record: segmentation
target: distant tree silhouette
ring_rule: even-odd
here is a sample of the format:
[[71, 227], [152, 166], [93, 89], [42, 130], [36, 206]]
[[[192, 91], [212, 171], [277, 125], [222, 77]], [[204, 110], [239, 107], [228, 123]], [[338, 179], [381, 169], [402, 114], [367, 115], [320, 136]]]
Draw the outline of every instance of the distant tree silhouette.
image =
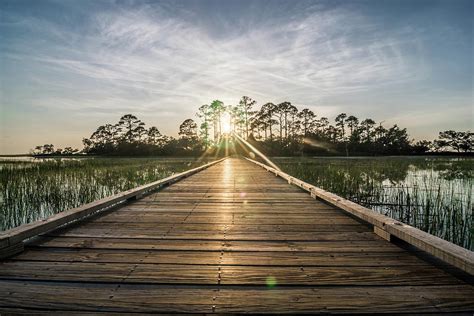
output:
[[179, 140], [180, 148], [185, 152], [196, 152], [202, 149], [200, 141], [197, 132], [197, 125], [194, 120], [190, 119], [186, 119], [179, 127], [179, 134], [180, 138]]
[[180, 126], [179, 129], [179, 135], [183, 138], [193, 139], [197, 139], [198, 135], [197, 134], [197, 125], [194, 120], [190, 119], [186, 119]]
[[347, 116], [346, 113], [340, 113], [342, 114], [337, 115], [335, 119], [336, 125], [339, 129], [338, 130], [338, 138], [342, 141], [344, 141], [345, 137], [345, 120]]
[[373, 128], [375, 125], [376, 124], [375, 121], [369, 118], [364, 120], [360, 123], [360, 128], [362, 133], [365, 134], [365, 141], [366, 143], [370, 143], [373, 135]]
[[298, 113], [298, 117], [302, 128], [303, 135], [305, 138], [308, 134], [313, 132], [315, 127], [315, 122], [316, 116], [313, 111], [310, 110], [306, 108], [304, 109]]
[[42, 145], [36, 146], [34, 150], [33, 149], [33, 154], [40, 155], [50, 155], [54, 153], [55, 152], [54, 145], [52, 144], [46, 144]]
[[284, 121], [286, 105], [287, 104], [281, 103], [277, 105], [276, 105], [272, 113], [275, 117], [278, 125], [279, 131], [279, 141], [282, 142], [283, 138], [283, 130], [285, 121]]
[[346, 122], [347, 126], [349, 127], [350, 135], [351, 137], [353, 133], [357, 128], [359, 123], [359, 122], [358, 118], [352, 115], [351, 115], [347, 117]]
[[415, 154], [422, 154], [426, 152], [427, 152], [433, 148], [433, 143], [429, 141], [425, 140], [421, 140], [416, 142], [411, 146], [412, 148], [412, 153]]
[[144, 123], [135, 116], [131, 114], [127, 114], [122, 116], [116, 126], [117, 130], [120, 134], [121, 141], [125, 141], [131, 143], [138, 140], [139, 141], [141, 137], [145, 134]]
[[76, 149], [75, 149], [71, 147], [66, 147], [66, 149], [65, 147], [63, 151], [62, 149], [62, 154], [65, 155], [72, 155], [78, 152], [80, 150]]
[[[268, 136], [271, 142], [272, 140], [273, 142], [273, 126], [279, 123], [278, 122], [278, 121], [273, 118], [273, 114], [276, 109], [276, 105], [270, 102], [271, 103], [266, 103], [262, 106], [261, 110], [262, 114], [261, 115], [262, 119], [266, 122], [266, 126], [268, 129]], [[267, 137], [264, 138], [267, 139]]]
[[213, 120], [214, 143], [217, 143], [219, 140], [221, 135], [222, 127], [221, 117], [222, 115], [225, 111], [226, 107], [225, 107], [223, 102], [219, 100], [215, 100], [211, 103], [210, 108], [211, 112], [211, 116]]
[[469, 131], [463, 132], [457, 132], [453, 130], [446, 130], [448, 131], [443, 131], [439, 133], [438, 140], [435, 141], [435, 145], [437, 149], [442, 150], [448, 148], [450, 148], [458, 152], [473, 152], [474, 137], [474, 133]]
[[[448, 130], [439, 133], [438, 139], [433, 142], [422, 140], [416, 142], [410, 139], [406, 129], [400, 127], [396, 124], [390, 127], [386, 127], [370, 118], [361, 120], [355, 116], [341, 113], [336, 116], [333, 125], [327, 117], [320, 117], [307, 107], [299, 111], [297, 107], [286, 101], [276, 104], [269, 102], [262, 105], [259, 109], [255, 109], [256, 101], [244, 95], [236, 106], [226, 105], [220, 100], [215, 100], [198, 108], [197, 116], [201, 121], [199, 125], [192, 119], [186, 119], [179, 127], [179, 139], [162, 135], [156, 126], [146, 129], [146, 124], [132, 114], [124, 114], [116, 124], [105, 124], [98, 127], [89, 138], [83, 138], [83, 154], [112, 155], [200, 155], [205, 151], [217, 150], [223, 144], [222, 131], [222, 116], [226, 111], [230, 116], [230, 121], [233, 132], [246, 139], [267, 155], [299, 155], [303, 154], [348, 155], [389, 155], [422, 154], [428, 152], [453, 150], [459, 153], [473, 151], [474, 136], [473, 132]], [[78, 153], [78, 150], [67, 147], [63, 150], [54, 148], [53, 144], [38, 145], [31, 153], [38, 155], [69, 155]]]
[[205, 145], [208, 146], [210, 145], [209, 133], [210, 127], [210, 122], [212, 115], [211, 110], [209, 105], [205, 104], [200, 107], [199, 108], [197, 115], [200, 119], [201, 118], [202, 122], [200, 126], [200, 135], [203, 140]]
[[300, 129], [300, 125], [298, 119], [297, 121], [298, 114], [298, 110], [295, 106], [288, 102], [288, 105], [285, 112], [285, 134], [286, 142], [289, 142], [293, 140], [297, 135]]
[[147, 132], [147, 137], [146, 142], [147, 144], [162, 147], [166, 142], [166, 137], [161, 134], [157, 127], [153, 126], [149, 128]]
[[245, 127], [245, 138], [249, 138], [249, 132], [251, 121], [251, 117], [253, 113], [252, 109], [253, 107], [256, 103], [253, 99], [247, 96], [243, 96], [240, 101], [239, 104], [240, 112], [242, 116], [243, 123]]

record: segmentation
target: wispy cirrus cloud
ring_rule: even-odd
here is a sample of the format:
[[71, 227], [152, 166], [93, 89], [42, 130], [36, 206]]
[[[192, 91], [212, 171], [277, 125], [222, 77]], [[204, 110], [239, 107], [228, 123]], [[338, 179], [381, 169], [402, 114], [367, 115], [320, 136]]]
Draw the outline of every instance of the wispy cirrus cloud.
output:
[[[158, 97], [155, 104], [161, 104], [165, 100], [172, 102], [177, 97], [179, 102], [186, 101], [190, 106], [206, 102], [211, 98], [220, 97], [235, 103], [239, 95], [247, 94], [279, 101], [285, 98], [311, 105], [325, 97], [361, 91], [389, 84], [416, 79], [419, 74], [418, 69], [413, 69], [404, 55], [404, 47], [416, 45], [416, 40], [401, 39], [385, 34], [379, 34], [375, 27], [356, 14], [341, 9], [289, 17], [285, 20], [256, 22], [247, 32], [213, 38], [204, 29], [176, 17], [168, 17], [157, 9], [151, 13], [139, 9], [134, 11], [117, 11], [96, 14], [91, 20], [91, 25], [86, 29], [85, 44], [69, 55], [39, 57], [41, 61], [57, 70], [91, 79], [101, 84], [96, 94], [105, 96], [108, 92], [103, 87], [128, 90], [134, 98], [141, 93], [144, 99]], [[343, 26], [348, 22], [355, 26], [350, 32]]]

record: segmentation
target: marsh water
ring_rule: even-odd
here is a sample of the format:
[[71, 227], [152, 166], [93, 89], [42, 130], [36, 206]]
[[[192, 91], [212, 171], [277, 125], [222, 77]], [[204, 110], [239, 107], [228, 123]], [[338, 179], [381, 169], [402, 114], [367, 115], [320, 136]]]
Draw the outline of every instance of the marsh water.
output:
[[[473, 248], [473, 216], [472, 200], [474, 187], [473, 158], [422, 157], [334, 158], [318, 158], [275, 158], [271, 160], [289, 174], [389, 216], [469, 249]], [[0, 158], [0, 230], [4, 230], [47, 217], [58, 212], [133, 188], [203, 164], [210, 161], [181, 158], [70, 158], [64, 159]]]
[[418, 157], [355, 157], [353, 158], [281, 158], [273, 160], [282, 170], [296, 177], [388, 216], [447, 240], [469, 249], [473, 249], [473, 206], [472, 201], [474, 190], [474, 158]]

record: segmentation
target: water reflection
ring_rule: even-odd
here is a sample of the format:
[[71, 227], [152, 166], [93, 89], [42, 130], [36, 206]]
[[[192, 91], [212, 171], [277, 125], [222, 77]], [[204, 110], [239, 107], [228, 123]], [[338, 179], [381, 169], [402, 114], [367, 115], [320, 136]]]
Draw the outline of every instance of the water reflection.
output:
[[473, 173], [474, 159], [466, 158], [402, 157], [385, 157], [381, 158], [353, 158], [275, 159], [274, 161], [281, 166], [283, 170], [294, 176], [382, 213], [472, 250], [473, 222], [472, 198], [474, 190], [474, 178]]

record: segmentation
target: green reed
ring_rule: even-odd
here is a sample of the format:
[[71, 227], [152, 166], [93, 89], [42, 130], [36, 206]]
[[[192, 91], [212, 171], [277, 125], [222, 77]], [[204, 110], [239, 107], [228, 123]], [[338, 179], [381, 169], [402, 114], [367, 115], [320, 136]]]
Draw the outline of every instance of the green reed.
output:
[[474, 219], [472, 202], [474, 186], [474, 159], [413, 157], [384, 157], [380, 158], [322, 158], [274, 159], [277, 164], [286, 172], [296, 177], [351, 200], [386, 215], [469, 249], [473, 249], [473, 225]]
[[164, 159], [142, 158], [86, 158], [82, 159], [48, 159], [25, 161], [0, 161], [0, 231], [4, 230], [47, 217], [56, 213], [148, 183], [152, 182], [179, 172], [193, 168], [208, 161], [198, 161], [191, 159], [168, 158]]

